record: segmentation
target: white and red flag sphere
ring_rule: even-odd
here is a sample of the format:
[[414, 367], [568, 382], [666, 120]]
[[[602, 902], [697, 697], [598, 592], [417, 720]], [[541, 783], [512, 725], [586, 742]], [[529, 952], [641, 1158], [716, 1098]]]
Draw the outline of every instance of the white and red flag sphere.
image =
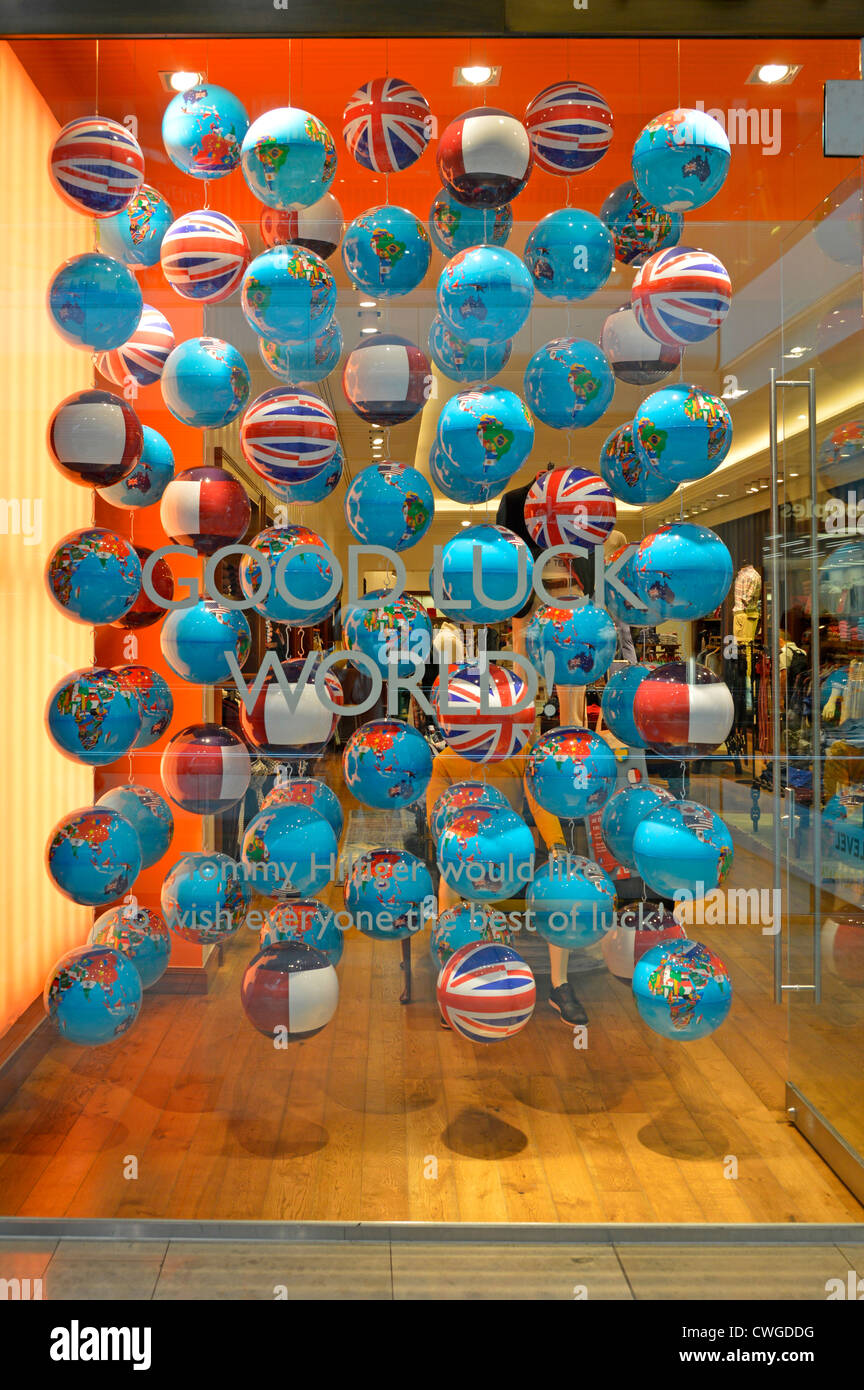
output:
[[164, 787], [171, 800], [183, 809], [198, 815], [215, 814], [227, 809], [243, 798], [249, 786], [251, 767], [249, 752], [240, 738], [225, 727], [210, 723], [190, 726], [180, 731], [170, 740], [162, 756], [161, 775]]
[[211, 555], [224, 546], [241, 540], [248, 529], [251, 517], [251, 506], [243, 485], [222, 468], [213, 466], [185, 470], [170, 482], [163, 493], [160, 505], [160, 520], [165, 533], [177, 543], [190, 546], [199, 554]]
[[734, 701], [728, 686], [705, 667], [694, 663], [666, 663], [648, 674], [637, 686], [633, 703], [633, 716], [637, 730], [648, 745], [657, 750], [680, 756], [712, 753], [725, 741], [734, 721]]

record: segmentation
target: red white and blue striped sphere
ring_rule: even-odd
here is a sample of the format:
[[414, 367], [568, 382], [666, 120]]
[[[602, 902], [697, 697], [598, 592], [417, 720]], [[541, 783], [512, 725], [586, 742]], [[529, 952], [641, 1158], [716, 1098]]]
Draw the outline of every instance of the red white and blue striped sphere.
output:
[[51, 149], [49, 167], [51, 182], [62, 200], [78, 211], [97, 218], [113, 216], [126, 207], [144, 179], [144, 158], [139, 143], [129, 129], [119, 123], [101, 116], [88, 116], [72, 120], [63, 127]]
[[532, 1016], [536, 1000], [536, 983], [531, 969], [511, 946], [485, 941], [477, 944], [469, 943], [453, 953], [442, 969], [437, 982], [436, 994], [442, 1017], [451, 1028], [472, 1042], [490, 1043], [511, 1037], [523, 1029]]
[[245, 536], [251, 517], [251, 506], [243, 484], [219, 466], [203, 466], [182, 471], [169, 483], [162, 496], [160, 508], [160, 519], [163, 530], [174, 542], [193, 547], [198, 554], [211, 555], [224, 546], [240, 541]]
[[383, 173], [398, 172], [411, 166], [423, 155], [432, 133], [432, 114], [426, 98], [410, 83], [394, 76], [369, 80], [356, 90], [348, 101], [343, 114], [343, 134], [347, 148], [357, 163], [372, 171]]
[[655, 252], [638, 270], [631, 289], [631, 303], [637, 323], [656, 341], [671, 345], [685, 345], [705, 340], [719, 328], [729, 311], [732, 293], [730, 278], [721, 261], [713, 254], [698, 249], [678, 246]]
[[245, 232], [228, 215], [209, 209], [200, 209], [182, 215], [173, 222], [163, 238], [160, 254], [162, 270], [170, 286], [183, 298], [201, 302], [215, 303], [227, 299], [239, 285], [251, 258], [251, 251]]
[[213, 723], [203, 723], [188, 727], [175, 734], [166, 747], [161, 760], [161, 779], [167, 794], [176, 805], [196, 815], [215, 814], [228, 809], [244, 797], [249, 786], [251, 767], [249, 752], [241, 739], [229, 729]]
[[512, 708], [525, 694], [526, 686], [522, 677], [513, 669], [490, 662], [488, 669], [489, 685], [487, 712], [481, 711], [482, 675], [477, 666], [453, 665], [448, 668], [446, 698], [440, 676], [432, 683], [431, 700], [444, 739], [453, 751], [474, 763], [492, 763], [516, 756], [532, 738], [535, 712], [532, 704], [517, 710]]
[[437, 152], [437, 164], [442, 183], [457, 201], [470, 206], [499, 207], [515, 198], [527, 184], [534, 160], [531, 141], [523, 123], [507, 112], [494, 107], [479, 107], [468, 111], [449, 124], [440, 137]]
[[612, 492], [603, 479], [590, 471], [577, 467], [554, 469], [538, 476], [527, 494], [524, 505], [525, 524], [534, 542], [542, 548], [577, 543], [594, 547], [603, 543], [616, 523], [616, 504]]
[[167, 357], [175, 346], [175, 336], [171, 325], [161, 312], [145, 304], [138, 326], [130, 339], [119, 347], [98, 356], [96, 365], [100, 373], [115, 384], [122, 387], [130, 377], [140, 386], [151, 385], [160, 379]]
[[320, 398], [307, 393], [293, 392], [277, 387], [262, 394], [248, 408], [241, 423], [240, 440], [244, 455], [251, 467], [270, 484], [291, 485], [313, 480], [327, 468], [338, 446], [338, 428], [332, 411]]
[[333, 194], [328, 192], [307, 208], [288, 210], [264, 206], [260, 219], [260, 229], [263, 241], [268, 248], [284, 244], [299, 245], [326, 260], [333, 255], [340, 243], [344, 228], [344, 218], [341, 206]]
[[417, 345], [397, 335], [377, 333], [368, 337], [349, 353], [344, 365], [342, 379], [343, 392], [350, 406], [366, 422], [390, 427], [408, 421], [422, 410], [431, 390], [432, 380], [431, 367], [427, 356]]
[[564, 177], [583, 172], [595, 166], [608, 150], [613, 134], [613, 114], [606, 100], [590, 85], [573, 81], [566, 81], [549, 85], [535, 97], [527, 108], [525, 121], [538, 167], [549, 173]]

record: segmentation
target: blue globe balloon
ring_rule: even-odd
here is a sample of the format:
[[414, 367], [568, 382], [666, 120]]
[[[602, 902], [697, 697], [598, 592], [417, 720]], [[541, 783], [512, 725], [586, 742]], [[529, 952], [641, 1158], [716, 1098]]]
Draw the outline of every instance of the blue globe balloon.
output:
[[430, 950], [433, 967], [437, 974], [456, 951], [467, 945], [477, 944], [483, 941], [492, 941], [512, 946], [512, 933], [500, 922], [501, 914], [472, 903], [464, 902], [447, 909], [440, 914], [430, 933]]
[[431, 358], [440, 371], [450, 379], [469, 386], [481, 386], [501, 371], [508, 363], [512, 349], [512, 341], [484, 345], [472, 344], [458, 338], [437, 314], [429, 331], [429, 346]]
[[649, 458], [637, 452], [633, 437], [632, 421], [617, 427], [606, 439], [601, 450], [599, 464], [599, 473], [617, 499], [636, 505], [664, 501], [674, 493], [678, 484], [666, 478]]
[[326, 783], [319, 778], [309, 777], [291, 777], [286, 783], [274, 787], [263, 800], [260, 809], [265, 810], [284, 805], [305, 805], [311, 807], [317, 815], [327, 820], [331, 826], [338, 841], [342, 833], [344, 822], [344, 815], [338, 797]]
[[130, 824], [114, 811], [103, 807], [90, 806], [68, 813], [56, 824], [47, 841], [45, 852], [46, 868], [53, 883], [62, 894], [78, 904], [102, 907], [125, 895], [139, 874], [141, 866], [141, 850], [136, 832]]
[[577, 608], [558, 608], [542, 605], [537, 608], [526, 631], [527, 652], [537, 669], [545, 672], [545, 657], [550, 652], [554, 660], [554, 684], [568, 686], [586, 686], [605, 674], [615, 657], [617, 634], [614, 623], [605, 611], [589, 602]]
[[495, 247], [481, 246], [457, 253], [446, 265], [439, 279], [437, 291], [438, 312], [450, 329], [461, 339], [469, 343], [483, 345], [503, 342], [514, 337], [527, 321], [533, 301], [533, 282], [522, 260], [511, 252]]
[[324, 469], [312, 478], [301, 482], [280, 484], [270, 483], [269, 485], [277, 498], [292, 504], [303, 504], [321, 502], [334, 491], [342, 477], [344, 466], [344, 456], [340, 445], [336, 450]]
[[567, 854], [550, 859], [537, 873], [528, 888], [526, 899], [532, 925], [547, 942], [567, 950], [584, 948], [601, 940], [615, 926], [616, 891], [613, 881], [597, 863], [583, 856]]
[[150, 909], [130, 904], [111, 908], [96, 919], [88, 939], [90, 945], [104, 945], [119, 951], [124, 958], [132, 963], [140, 976], [142, 988], [147, 989], [162, 977], [170, 961], [171, 947], [170, 934], [161, 916]]
[[126, 1033], [138, 1018], [142, 997], [142, 980], [134, 964], [115, 948], [105, 945], [84, 945], [76, 948], [62, 956], [49, 973], [44, 987], [43, 1000], [46, 1013], [63, 1038], [80, 1046], [96, 1046], [111, 1042]]
[[399, 850], [378, 849], [369, 852], [354, 860], [345, 881], [344, 894], [345, 907], [362, 933], [375, 939], [386, 940], [400, 940], [418, 932], [435, 913], [437, 905], [432, 880], [426, 865], [411, 853]]
[[642, 540], [632, 563], [637, 595], [659, 613], [662, 621], [675, 620], [691, 621], [713, 612], [725, 598], [733, 579], [732, 558], [726, 545], [712, 529], [690, 523], [680, 522], [662, 526]]
[[504, 476], [498, 481], [485, 483], [464, 478], [455, 464], [442, 450], [436, 440], [431, 447], [429, 461], [430, 477], [435, 487], [447, 497], [467, 505], [472, 505], [486, 501], [504, 491], [509, 478]]
[[161, 245], [164, 235], [174, 220], [173, 212], [164, 197], [154, 188], [143, 183], [136, 191], [127, 205], [121, 212], [101, 220], [99, 229], [100, 245], [103, 251], [132, 270], [142, 267], [151, 267], [159, 263]]
[[586, 729], [578, 727], [556, 728], [538, 739], [530, 749], [526, 764], [526, 784], [541, 807], [554, 815], [572, 818], [585, 816], [602, 808], [615, 788], [617, 777], [617, 765], [614, 753], [605, 741]]
[[[256, 561], [244, 554], [239, 565], [240, 586], [245, 596], [252, 598], [259, 592], [265, 573], [269, 573], [270, 585], [266, 596], [252, 604], [255, 611], [272, 620], [298, 626], [314, 626], [330, 614], [338, 602], [339, 590], [335, 586], [335, 557], [319, 534], [302, 525], [290, 524], [265, 528], [249, 544], [259, 557]], [[297, 550], [304, 545], [318, 546], [318, 551]], [[298, 600], [314, 606], [305, 608]], [[278, 578], [281, 565], [281, 585]]]
[[239, 165], [242, 144], [249, 125], [247, 113], [241, 102], [228, 90], [208, 83], [197, 85], [173, 98], [165, 110], [162, 126], [162, 136], [166, 151], [172, 162], [186, 174], [201, 180], [214, 180], [224, 177]]
[[858, 483], [864, 476], [864, 421], [851, 419], [837, 426], [824, 438], [819, 448], [818, 467], [821, 479], [830, 490], [836, 489], [835, 494], [845, 501], [845, 487], [851, 483]]
[[604, 413], [614, 394], [615, 378], [605, 354], [593, 344], [583, 339], [563, 338], [547, 343], [531, 356], [525, 374], [525, 394], [530, 407], [544, 423], [559, 429], [586, 427], [596, 422]]
[[635, 965], [632, 987], [639, 1014], [646, 1024], [663, 1037], [683, 1041], [690, 1041], [709, 1036], [723, 1023], [731, 1007], [732, 985], [724, 964], [709, 948], [687, 938], [651, 947]]
[[142, 573], [139, 557], [127, 541], [112, 531], [97, 527], [90, 527], [68, 534], [53, 549], [46, 566], [45, 576], [49, 596], [62, 613], [78, 622], [97, 625], [116, 622], [133, 606], [141, 591]]
[[251, 389], [251, 379], [244, 359], [235, 347], [220, 339], [203, 337], [187, 340], [177, 345], [167, 358], [160, 382], [164, 402], [171, 413], [183, 423], [198, 428], [220, 429], [239, 415], [247, 404]]
[[684, 212], [704, 206], [719, 190], [726, 178], [731, 154], [729, 142], [723, 127], [706, 112], [693, 109], [675, 109], [655, 117], [643, 128], [634, 145], [632, 167], [635, 182], [641, 195], [657, 209], [673, 212]]
[[341, 327], [335, 319], [313, 340], [283, 344], [260, 338], [259, 343], [259, 353], [265, 364], [274, 376], [283, 383], [302, 388], [323, 381], [334, 371], [340, 360], [343, 348], [343, 339]]
[[478, 781], [466, 781], [452, 784], [436, 799], [429, 820], [429, 828], [432, 841], [436, 844], [448, 821], [460, 811], [474, 805], [507, 807], [509, 803], [503, 793], [493, 785]]
[[604, 286], [610, 275], [615, 257], [615, 248], [611, 233], [602, 221], [592, 214], [578, 209], [561, 209], [545, 216], [531, 232], [525, 247], [525, 261], [536, 289], [547, 298], [557, 302], [570, 302], [585, 299]]
[[131, 271], [117, 260], [98, 252], [90, 252], [68, 259], [55, 273], [49, 285], [47, 308], [55, 328], [66, 342], [89, 351], [107, 351], [121, 346], [131, 337], [141, 318], [144, 303], [141, 290]]
[[300, 108], [285, 107], [266, 112], [249, 126], [242, 143], [241, 160], [244, 178], [252, 193], [269, 207], [291, 210], [306, 208], [321, 199], [328, 190], [335, 174], [337, 161], [336, 147], [329, 130], [317, 117]]
[[332, 825], [311, 806], [295, 804], [271, 807], [258, 813], [250, 823], [243, 839], [242, 862], [248, 883], [259, 893], [276, 897], [299, 893], [316, 893], [335, 878], [338, 843]]
[[[486, 623], [503, 621], [517, 613], [524, 607], [532, 591], [533, 559], [525, 543], [511, 531], [503, 527], [483, 523], [462, 530], [444, 545], [441, 556], [441, 590], [445, 600], [459, 605], [453, 612], [454, 620]], [[479, 547], [481, 585], [475, 586], [473, 573], [475, 546]], [[525, 580], [519, 585], [520, 569]], [[490, 599], [501, 605], [492, 608]]]
[[523, 818], [509, 807], [485, 806], [470, 806], [459, 811], [446, 825], [438, 841], [437, 854], [440, 871], [447, 884], [464, 897], [473, 901], [503, 900], [524, 892], [533, 877], [534, 867], [534, 843], [531, 831]]
[[415, 729], [398, 719], [373, 720], [360, 727], [350, 738], [343, 754], [343, 772], [347, 789], [364, 805], [380, 809], [396, 808], [412, 804], [422, 797], [431, 777], [432, 767], [432, 753], [426, 739]]
[[353, 536], [363, 544], [381, 545], [397, 551], [406, 550], [418, 543], [431, 526], [434, 514], [434, 496], [427, 480], [417, 469], [407, 465], [387, 461], [368, 465], [357, 474], [346, 493], [344, 507], [346, 520]]
[[359, 290], [385, 298], [407, 294], [420, 284], [428, 269], [431, 257], [431, 245], [426, 229], [413, 213], [401, 207], [387, 205], [370, 209], [354, 219], [345, 230], [342, 246], [343, 263], [350, 279]]
[[283, 941], [299, 941], [324, 953], [331, 965], [335, 967], [340, 961], [344, 946], [343, 932], [337, 925], [333, 911], [313, 897], [279, 903], [270, 910], [260, 932], [259, 949]]
[[513, 225], [513, 212], [509, 204], [498, 207], [476, 207], [458, 203], [446, 189], [441, 189], [432, 204], [429, 219], [429, 231], [434, 245], [448, 259], [458, 252], [483, 244], [502, 246], [508, 241]]
[[446, 402], [439, 418], [437, 441], [441, 451], [451, 462], [458, 475], [467, 483], [485, 486], [503, 483], [515, 474], [530, 455], [534, 442], [534, 427], [531, 415], [521, 398], [511, 391], [498, 387], [487, 387], [483, 389], [460, 392]]
[[138, 749], [146, 748], [157, 742], [166, 731], [173, 716], [173, 699], [169, 686], [160, 673], [148, 666], [137, 664], [116, 667], [116, 672], [123, 688], [131, 691], [138, 703], [141, 723], [140, 730], [132, 748]]
[[233, 937], [244, 924], [252, 895], [243, 867], [226, 854], [211, 851], [190, 853], [180, 858], [172, 867], [164, 881], [161, 892], [161, 910], [167, 925], [179, 938], [201, 945], [214, 944]]
[[675, 245], [679, 242], [684, 223], [682, 213], [662, 211], [652, 206], [642, 195], [631, 180], [619, 186], [608, 195], [601, 207], [600, 216], [612, 235], [616, 257], [622, 264], [640, 266], [652, 253]]
[[648, 888], [659, 896], [669, 898], [688, 898], [697, 902], [724, 882], [731, 868], [734, 852], [731, 834], [721, 818], [709, 809], [694, 801], [682, 800], [654, 808], [639, 820], [633, 839], [633, 857], [639, 874]]
[[336, 304], [336, 285], [332, 274], [325, 262], [313, 252], [299, 245], [278, 245], [253, 258], [242, 281], [241, 304], [243, 313], [250, 326], [259, 337], [281, 344], [304, 343], [319, 337], [330, 324]]
[[119, 508], [136, 510], [152, 506], [160, 500], [168, 484], [174, 477], [174, 457], [171, 447], [160, 433], [147, 425], [143, 425], [143, 446], [140, 460], [130, 474], [117, 483], [109, 487], [97, 489], [100, 496], [111, 505]]
[[99, 798], [96, 805], [108, 807], [122, 817], [133, 829], [138, 838], [141, 854], [141, 868], [146, 869], [155, 864], [169, 849], [173, 837], [174, 821], [170, 807], [163, 797], [152, 788], [138, 784], [127, 784], [110, 789]]
[[627, 869], [636, 872], [636, 862], [633, 847], [633, 841], [636, 830], [644, 816], [661, 805], [673, 802], [671, 794], [663, 789], [653, 787], [646, 783], [623, 787], [614, 793], [602, 811], [601, 820], [601, 833], [603, 841], [616, 860]]
[[189, 607], [170, 610], [163, 623], [160, 636], [162, 654], [173, 671], [184, 680], [203, 685], [212, 684], [229, 679], [231, 673], [227, 653], [233, 653], [239, 666], [244, 665], [251, 643], [251, 630], [244, 614], [238, 610], [225, 608], [214, 600], [204, 599]]
[[141, 727], [140, 706], [132, 691], [124, 688], [117, 674], [108, 668], [92, 667], [77, 670], [62, 678], [55, 686], [48, 698], [45, 715], [48, 734], [55, 746], [71, 759], [93, 766], [106, 766], [132, 749]]
[[607, 679], [601, 700], [601, 711], [604, 722], [612, 734], [630, 748], [643, 749], [648, 746], [637, 730], [633, 715], [633, 703], [637, 687], [652, 669], [646, 665], [636, 664], [616, 672]]
[[[622, 564], [617, 563], [622, 550], [614, 552], [605, 568], [604, 599], [606, 610], [617, 620], [631, 627], [653, 627], [660, 621], [659, 610], [639, 592], [635, 571], [635, 549]], [[615, 581], [622, 586], [625, 592], [620, 591], [609, 577], [613, 572]], [[632, 601], [628, 598], [627, 594], [632, 595]]]
[[385, 677], [389, 674], [391, 663], [395, 663], [398, 675], [404, 678], [431, 660], [432, 640], [432, 624], [425, 607], [411, 595], [403, 595], [390, 603], [386, 599], [386, 590], [377, 590], [363, 596], [368, 599], [383, 599], [382, 604], [372, 606], [348, 605], [343, 612], [343, 640], [348, 649], [363, 652], [375, 662]]
[[677, 383], [660, 389], [647, 397], [637, 411], [633, 421], [633, 441], [640, 461], [668, 482], [676, 484], [704, 478], [713, 472], [726, 458], [732, 443], [732, 419], [721, 397], [685, 383]]

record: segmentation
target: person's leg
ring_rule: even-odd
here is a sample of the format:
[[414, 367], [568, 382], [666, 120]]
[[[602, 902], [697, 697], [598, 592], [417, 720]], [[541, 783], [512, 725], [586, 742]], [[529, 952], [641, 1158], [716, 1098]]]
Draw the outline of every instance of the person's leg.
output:
[[569, 1026], [583, 1025], [588, 1023], [588, 1016], [583, 1006], [574, 993], [567, 976], [569, 952], [563, 948], [549, 944], [549, 948], [551, 980], [550, 1005]]
[[575, 726], [584, 728], [586, 716], [586, 688], [582, 686], [564, 686], [559, 684], [555, 686], [559, 704], [559, 722], [562, 727]]

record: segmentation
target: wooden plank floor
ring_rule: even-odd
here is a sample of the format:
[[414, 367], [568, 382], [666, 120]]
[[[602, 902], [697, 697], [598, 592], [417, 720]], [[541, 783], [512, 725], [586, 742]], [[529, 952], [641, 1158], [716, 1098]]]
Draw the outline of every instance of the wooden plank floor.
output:
[[[0, 1114], [0, 1211], [4, 1215], [223, 1219], [640, 1222], [844, 1222], [864, 1219], [864, 1210], [785, 1119], [786, 1011], [770, 1003], [770, 940], [756, 926], [694, 931], [727, 960], [736, 989], [730, 1018], [712, 1038], [686, 1045], [661, 1039], [640, 1022], [628, 987], [603, 971], [577, 980], [591, 1019], [587, 1050], [574, 1050], [570, 1033], [544, 1003], [549, 978], [538, 980], [541, 1001], [529, 1028], [507, 1043], [478, 1047], [439, 1027], [427, 937], [414, 941], [416, 1003], [401, 1006], [400, 948], [349, 934], [340, 972], [341, 1001], [335, 1020], [316, 1038], [280, 1051], [249, 1027], [239, 1003], [239, 984], [256, 939], [248, 931], [228, 947], [209, 996], [150, 996], [133, 1033], [110, 1047], [88, 1050], [57, 1042]], [[736, 882], [765, 882], [766, 869], [742, 851], [736, 858]], [[836, 1085], [842, 1089], [848, 1061], [840, 1058]]]

